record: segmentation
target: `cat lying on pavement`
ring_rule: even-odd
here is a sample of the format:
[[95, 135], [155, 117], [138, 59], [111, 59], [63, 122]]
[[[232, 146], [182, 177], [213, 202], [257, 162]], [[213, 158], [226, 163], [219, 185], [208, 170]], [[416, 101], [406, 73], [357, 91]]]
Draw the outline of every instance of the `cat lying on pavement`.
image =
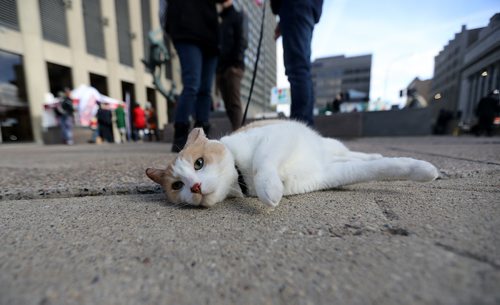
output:
[[190, 133], [185, 147], [173, 161], [164, 169], [147, 168], [146, 172], [147, 176], [162, 186], [169, 202], [176, 204], [190, 204], [196, 206], [210, 207], [229, 197], [257, 196], [262, 202], [272, 207], [277, 206], [283, 196], [304, 193], [362, 182], [377, 180], [409, 180], [422, 182], [435, 180], [438, 176], [438, 170], [429, 162], [408, 158], [387, 158], [377, 154], [368, 154], [350, 151], [339, 141], [329, 138], [325, 138], [303, 124], [295, 121], [271, 120], [254, 122], [219, 140], [208, 140], [201, 128], [195, 128]]

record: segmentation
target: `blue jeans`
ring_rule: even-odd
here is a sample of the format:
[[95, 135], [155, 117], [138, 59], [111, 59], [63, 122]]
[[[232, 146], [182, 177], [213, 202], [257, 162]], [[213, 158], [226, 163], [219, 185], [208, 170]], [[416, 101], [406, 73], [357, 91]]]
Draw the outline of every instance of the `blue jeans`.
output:
[[73, 124], [73, 117], [69, 115], [63, 115], [58, 118], [63, 140], [66, 144], [72, 144], [73, 140], [73, 130], [72, 132]]
[[280, 28], [283, 40], [284, 61], [285, 71], [291, 86], [291, 118], [304, 122], [311, 126], [313, 125], [313, 116], [314, 100], [313, 87], [311, 75], [311, 43], [315, 20], [313, 5], [310, 0], [283, 0], [279, 14], [280, 18]]
[[174, 42], [179, 58], [182, 72], [183, 89], [176, 108], [175, 123], [189, 123], [189, 116], [193, 115], [195, 120], [202, 123], [208, 123], [210, 111], [212, 103], [211, 92], [214, 77], [217, 63], [217, 56], [208, 55], [203, 52], [201, 48], [194, 44], [182, 42]]

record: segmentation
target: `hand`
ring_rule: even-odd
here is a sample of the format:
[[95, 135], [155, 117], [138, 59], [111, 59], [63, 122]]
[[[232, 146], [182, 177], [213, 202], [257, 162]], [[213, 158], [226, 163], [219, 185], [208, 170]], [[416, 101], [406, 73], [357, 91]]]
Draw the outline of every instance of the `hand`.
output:
[[274, 39], [276, 40], [281, 36], [280, 23], [278, 22], [274, 31]]

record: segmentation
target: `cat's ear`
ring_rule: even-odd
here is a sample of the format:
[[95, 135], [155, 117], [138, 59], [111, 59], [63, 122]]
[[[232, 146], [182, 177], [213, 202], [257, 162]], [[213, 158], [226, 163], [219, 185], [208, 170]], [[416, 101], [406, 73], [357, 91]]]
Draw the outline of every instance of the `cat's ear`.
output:
[[161, 185], [163, 184], [164, 178], [166, 171], [164, 170], [152, 168], [148, 168], [146, 171], [146, 175], [152, 180], [157, 183]]
[[186, 144], [187, 147], [189, 145], [200, 139], [207, 139], [204, 132], [202, 128], [195, 128], [189, 133], [188, 138]]

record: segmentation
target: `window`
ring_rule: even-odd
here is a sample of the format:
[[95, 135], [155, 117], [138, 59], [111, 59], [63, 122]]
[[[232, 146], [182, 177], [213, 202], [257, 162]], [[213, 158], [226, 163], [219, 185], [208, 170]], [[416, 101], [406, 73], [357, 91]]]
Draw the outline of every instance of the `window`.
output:
[[23, 60], [22, 56], [16, 54], [0, 51], [0, 78], [0, 142], [8, 142], [33, 141], [30, 115], [25, 84]]
[[68, 46], [68, 42], [67, 27], [65, 7], [63, 1], [57, 0], [39, 0], [39, 4], [41, 17], [42, 29], [43, 38], [52, 42]]
[[95, 55], [102, 58], [105, 58], [105, 49], [103, 27], [103, 22], [101, 10], [101, 0], [86, 0], [82, 2], [82, 6], [84, 21], [85, 33], [86, 47], [89, 54]]
[[120, 63], [129, 66], [133, 66], [133, 61], [131, 41], [130, 20], [129, 13], [128, 0], [115, 0], [115, 4], [117, 27], [118, 42], [119, 54], [119, 59]]
[[0, 26], [2, 26], [15, 30], [19, 31], [19, 27], [17, 9], [17, 5], [16, 0], [1, 0], [0, 3]]

